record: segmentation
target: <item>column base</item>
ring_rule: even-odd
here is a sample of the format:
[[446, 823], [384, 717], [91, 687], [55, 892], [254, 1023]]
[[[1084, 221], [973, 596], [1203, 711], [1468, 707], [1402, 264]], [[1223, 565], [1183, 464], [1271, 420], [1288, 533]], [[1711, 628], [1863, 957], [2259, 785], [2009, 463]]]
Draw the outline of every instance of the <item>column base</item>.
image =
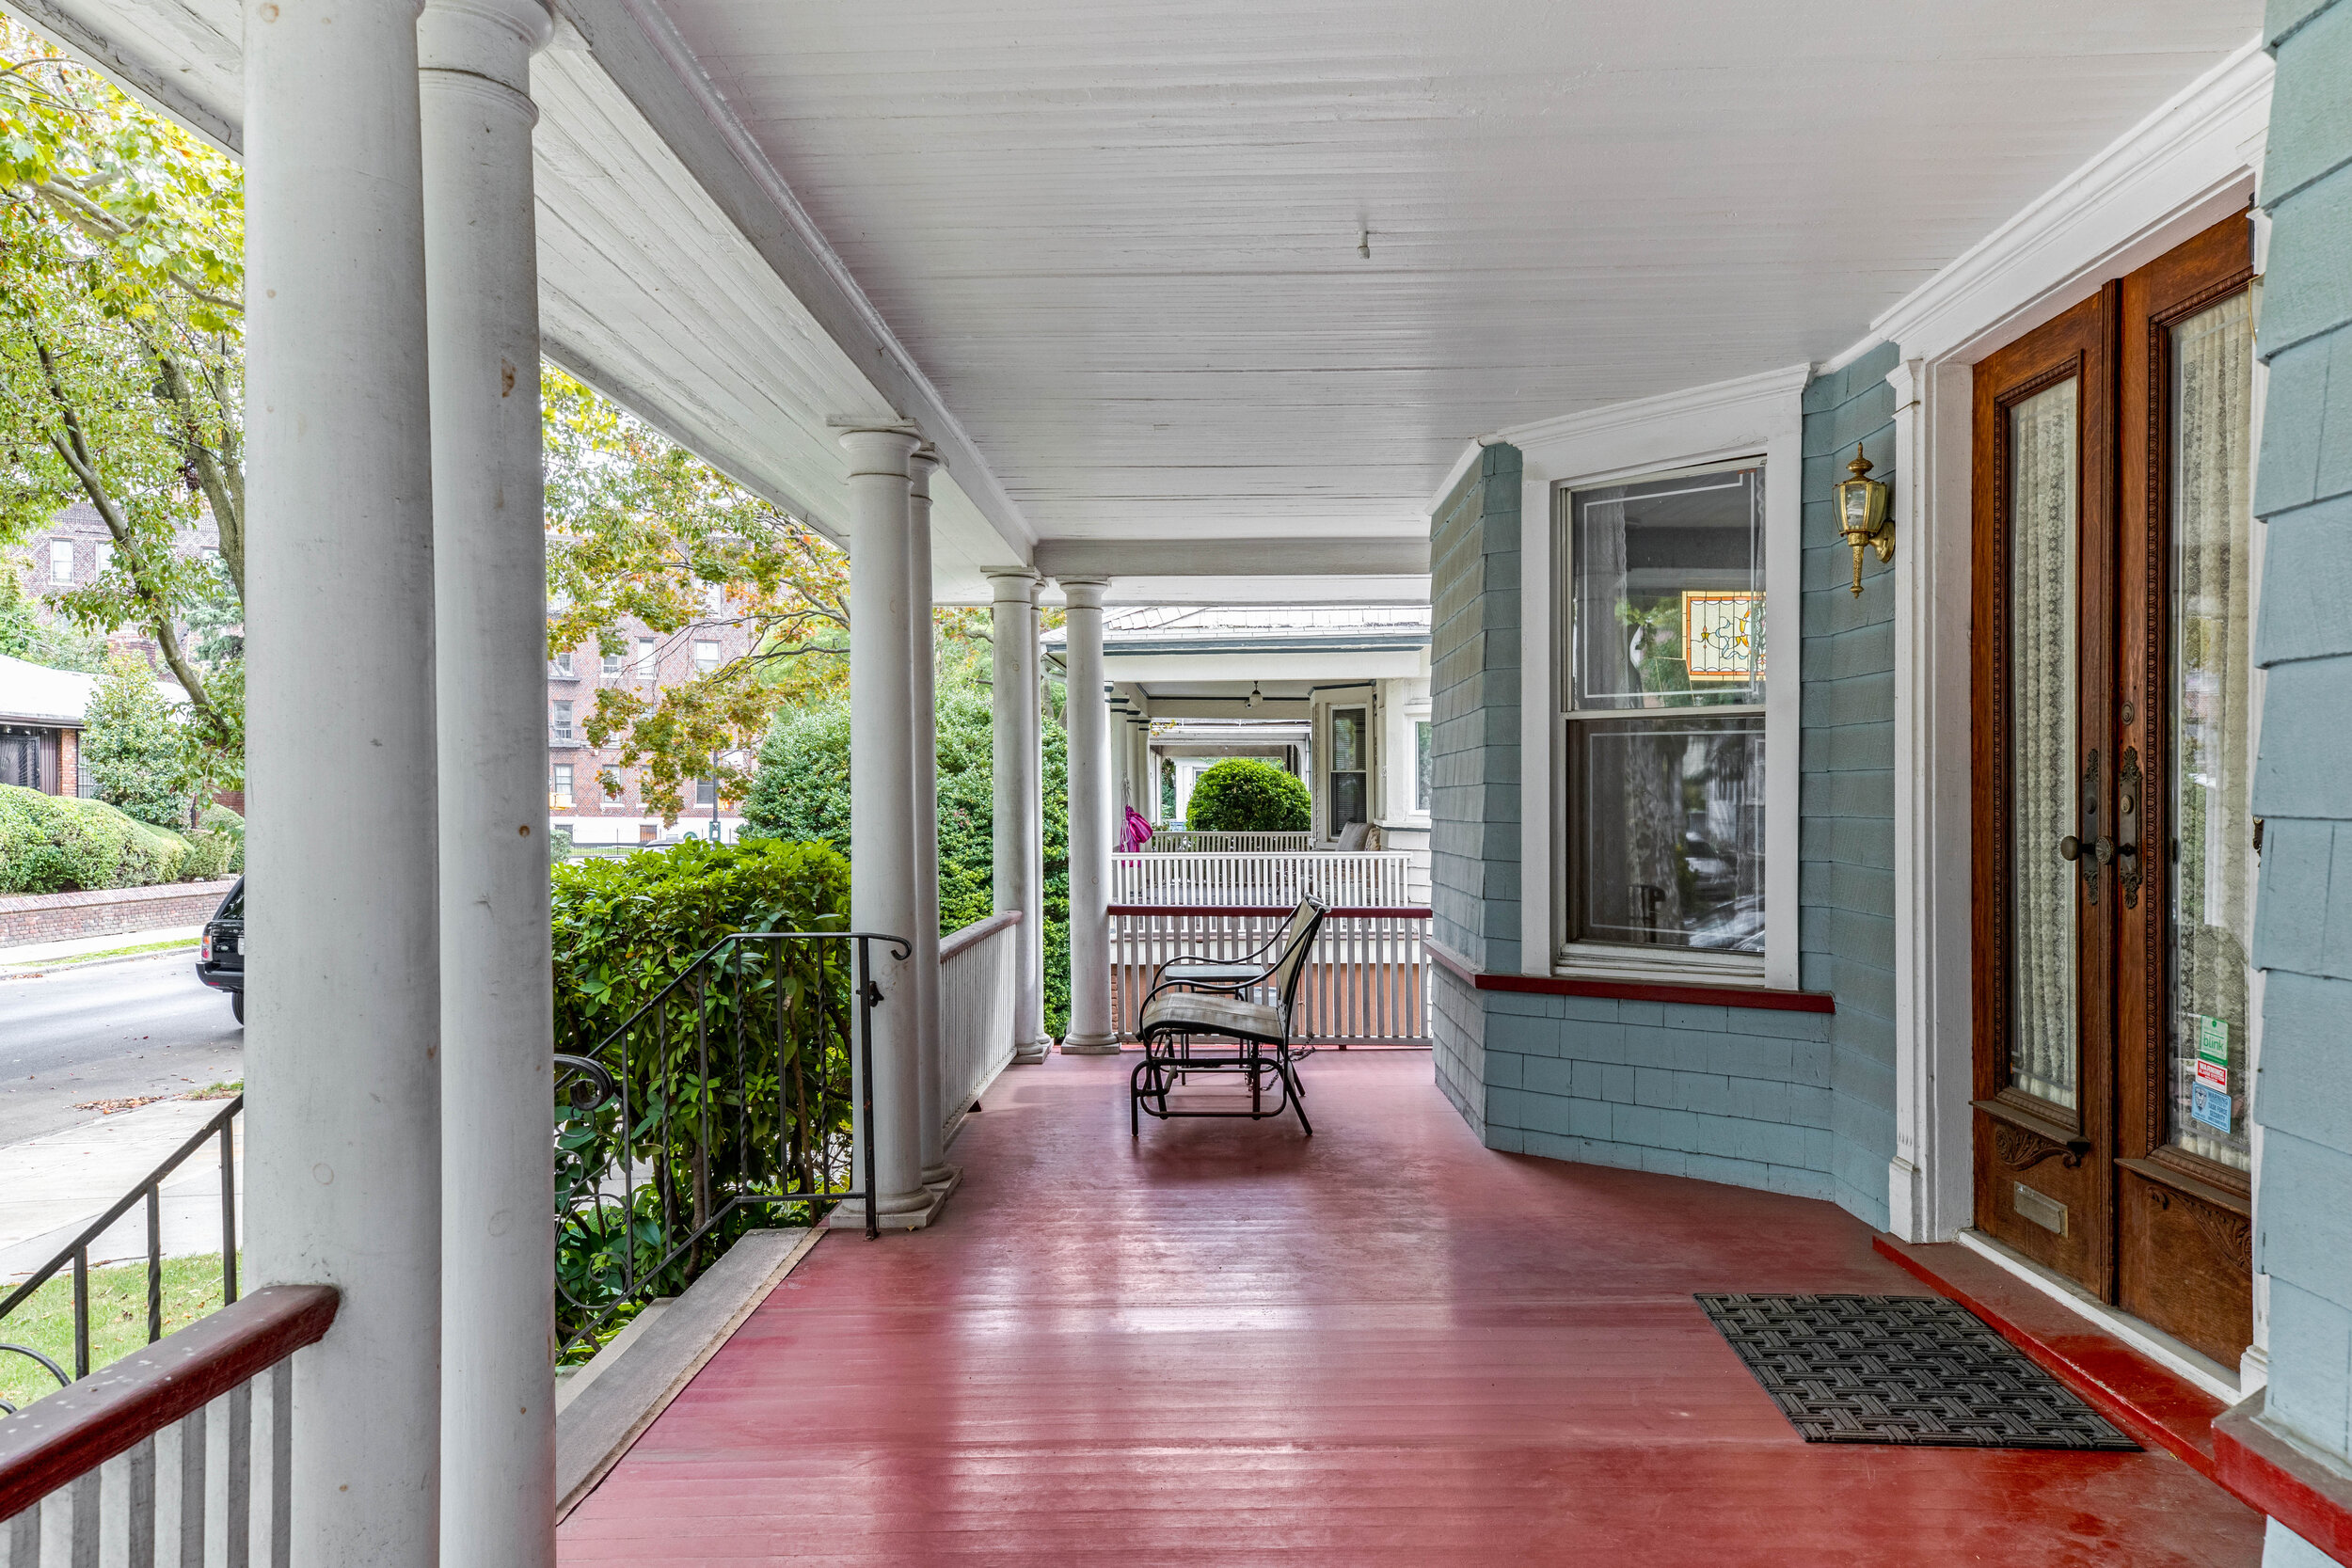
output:
[[1051, 1036], [1041, 1036], [1036, 1039], [1016, 1044], [1012, 1059], [1012, 1065], [1035, 1065], [1044, 1062], [1050, 1055], [1054, 1043]]
[[[964, 1173], [961, 1166], [946, 1166], [945, 1179], [935, 1181], [926, 1180], [922, 1190], [927, 1199], [922, 1206], [897, 1212], [882, 1212], [877, 1216], [878, 1228], [883, 1232], [915, 1230], [928, 1227], [941, 1213], [949, 1196], [960, 1187]], [[829, 1229], [864, 1231], [865, 1211], [862, 1202], [839, 1204], [827, 1217], [826, 1225]]]
[[1087, 1035], [1071, 1034], [1064, 1037], [1060, 1046], [1061, 1053], [1083, 1055], [1116, 1055], [1121, 1049], [1119, 1036], [1115, 1034]]

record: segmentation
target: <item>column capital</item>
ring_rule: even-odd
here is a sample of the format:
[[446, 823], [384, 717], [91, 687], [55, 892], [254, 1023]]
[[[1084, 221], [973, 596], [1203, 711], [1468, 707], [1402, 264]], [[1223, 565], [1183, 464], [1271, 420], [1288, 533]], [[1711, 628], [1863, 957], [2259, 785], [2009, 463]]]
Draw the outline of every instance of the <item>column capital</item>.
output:
[[926, 502], [930, 499], [930, 484], [934, 472], [944, 469], [946, 466], [936, 448], [926, 442], [909, 455], [908, 461], [912, 496]]
[[922, 444], [922, 437], [906, 425], [882, 426], [856, 426], [835, 421], [841, 432], [838, 440], [850, 457], [850, 478], [878, 475], [911, 481], [912, 457]]
[[[531, 55], [545, 48], [552, 39], [553, 19], [544, 0], [426, 0], [417, 24], [420, 71], [444, 87], [475, 85], [493, 90], [501, 88], [529, 100], [529, 63]], [[449, 78], [472, 78], [471, 84]]]
[[1103, 608], [1104, 596], [1111, 582], [1108, 577], [1063, 577], [1055, 579], [1063, 591], [1067, 607], [1071, 609], [1099, 610]]
[[1041, 579], [1035, 570], [1025, 567], [986, 569], [983, 574], [993, 585], [993, 603], [1034, 606]]

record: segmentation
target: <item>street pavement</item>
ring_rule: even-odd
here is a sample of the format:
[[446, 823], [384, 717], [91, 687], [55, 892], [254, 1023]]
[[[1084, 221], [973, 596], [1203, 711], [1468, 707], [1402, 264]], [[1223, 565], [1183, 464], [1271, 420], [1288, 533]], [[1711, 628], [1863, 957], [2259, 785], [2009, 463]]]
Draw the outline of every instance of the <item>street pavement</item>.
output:
[[[195, 976], [195, 948], [186, 946], [151, 958], [56, 968], [28, 976], [0, 978], [0, 1155], [9, 1147], [100, 1119], [94, 1103], [182, 1094], [242, 1077], [243, 1030], [231, 1014], [230, 996], [203, 986]], [[119, 939], [126, 945], [142, 940], [135, 934]]]

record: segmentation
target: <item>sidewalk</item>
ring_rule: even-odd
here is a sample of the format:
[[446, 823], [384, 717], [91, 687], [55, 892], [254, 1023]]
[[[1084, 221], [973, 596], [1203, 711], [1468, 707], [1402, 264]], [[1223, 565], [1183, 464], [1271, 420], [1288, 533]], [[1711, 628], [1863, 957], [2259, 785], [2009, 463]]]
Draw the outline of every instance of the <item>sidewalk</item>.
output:
[[[226, 1099], [160, 1102], [0, 1148], [0, 1285], [14, 1283], [46, 1261], [230, 1102]], [[159, 1207], [163, 1255], [176, 1258], [215, 1251], [220, 1243], [220, 1164], [216, 1141], [192, 1153], [164, 1187]], [[91, 1246], [90, 1265], [144, 1259], [147, 1246], [145, 1206], [137, 1204]], [[238, 1120], [234, 1144], [239, 1234], [243, 1226], [243, 1118]]]
[[0, 947], [0, 977], [23, 977], [24, 972], [90, 960], [95, 956], [142, 949], [151, 952], [164, 950], [162, 944], [173, 943], [193, 946], [200, 938], [205, 926], [200, 923]]

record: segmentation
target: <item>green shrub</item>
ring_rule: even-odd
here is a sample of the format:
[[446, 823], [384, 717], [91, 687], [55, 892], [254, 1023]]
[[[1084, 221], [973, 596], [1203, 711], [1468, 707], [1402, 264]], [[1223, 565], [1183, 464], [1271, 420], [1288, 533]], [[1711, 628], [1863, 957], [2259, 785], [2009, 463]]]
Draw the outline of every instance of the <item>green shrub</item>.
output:
[[218, 828], [186, 834], [135, 820], [119, 809], [99, 800], [52, 796], [15, 786], [0, 786], [0, 894], [98, 890], [214, 878], [242, 869], [242, 836]]
[[[949, 670], [943, 678], [937, 701], [938, 817], [941, 935], [988, 917], [993, 911], [993, 704], [989, 690]], [[765, 744], [744, 810], [744, 836], [823, 840], [846, 855], [850, 847], [850, 713], [847, 699], [834, 699], [779, 717]], [[1045, 1022], [1057, 1034], [1066, 1025], [1068, 1004], [1068, 879], [1066, 733], [1050, 710], [1043, 715], [1043, 924]]]
[[148, 663], [135, 654], [119, 650], [108, 657], [104, 673], [87, 703], [78, 764], [93, 782], [97, 798], [152, 826], [176, 829], [186, 824], [189, 798], [181, 777], [182, 736]]
[[568, 861], [574, 852], [574, 838], [570, 828], [556, 825], [550, 829], [549, 849], [551, 862], [559, 864]]
[[1285, 770], [1257, 758], [1228, 758], [1204, 770], [1197, 780], [1186, 807], [1186, 829], [1212, 832], [1302, 832], [1311, 828], [1311, 801], [1306, 784]]
[[[691, 841], [619, 859], [587, 859], [551, 868], [556, 1050], [596, 1059], [625, 1090], [629, 1125], [613, 1101], [582, 1109], [557, 1100], [558, 1328], [567, 1341], [621, 1304], [625, 1264], [637, 1270], [640, 1289], [675, 1294], [744, 1227], [798, 1219], [783, 1206], [739, 1212], [704, 1244], [663, 1265], [671, 1248], [734, 1195], [848, 1184], [840, 1162], [850, 1125], [849, 1062], [850, 999], [841, 943], [738, 944], [718, 984], [693, 980], [663, 992], [723, 938], [736, 931], [847, 930], [850, 891], [849, 864], [827, 845], [759, 839], [727, 847]], [[626, 1212], [599, 1174], [616, 1170], [624, 1146], [644, 1186]], [[710, 1132], [707, 1162], [695, 1134]]]

